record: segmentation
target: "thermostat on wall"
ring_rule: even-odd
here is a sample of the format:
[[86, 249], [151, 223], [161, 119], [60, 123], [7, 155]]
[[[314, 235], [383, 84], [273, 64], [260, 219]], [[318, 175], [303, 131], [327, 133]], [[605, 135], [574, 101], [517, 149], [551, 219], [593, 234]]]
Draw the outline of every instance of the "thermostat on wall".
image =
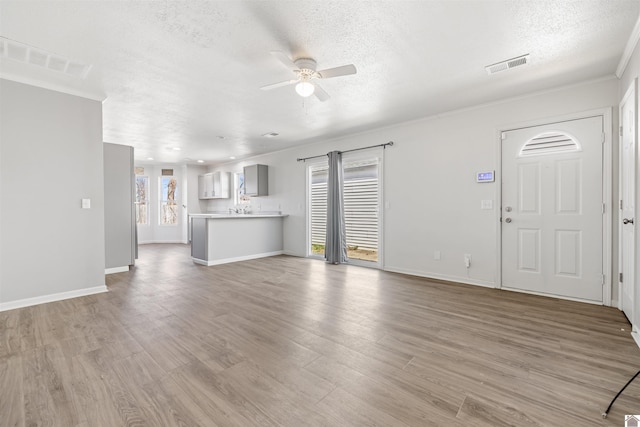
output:
[[493, 182], [495, 181], [495, 171], [486, 171], [484, 172], [478, 172], [477, 175], [477, 179], [476, 179], [478, 183]]

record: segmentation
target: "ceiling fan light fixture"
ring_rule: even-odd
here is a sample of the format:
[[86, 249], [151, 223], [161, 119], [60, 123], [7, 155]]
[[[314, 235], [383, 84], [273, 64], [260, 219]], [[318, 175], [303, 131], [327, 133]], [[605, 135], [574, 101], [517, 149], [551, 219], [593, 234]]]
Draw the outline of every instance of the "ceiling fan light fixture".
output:
[[312, 95], [314, 93], [315, 87], [313, 84], [308, 81], [300, 81], [300, 82], [296, 84], [295, 88], [297, 93], [302, 97], [308, 97]]

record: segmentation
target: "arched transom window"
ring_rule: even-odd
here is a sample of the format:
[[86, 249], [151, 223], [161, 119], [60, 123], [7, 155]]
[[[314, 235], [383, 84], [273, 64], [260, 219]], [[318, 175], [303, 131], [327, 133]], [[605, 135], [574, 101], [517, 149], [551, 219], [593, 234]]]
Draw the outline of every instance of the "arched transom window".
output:
[[539, 155], [564, 153], [581, 151], [582, 149], [578, 141], [570, 135], [562, 132], [545, 132], [530, 139], [525, 143], [519, 153], [519, 157], [525, 157]]

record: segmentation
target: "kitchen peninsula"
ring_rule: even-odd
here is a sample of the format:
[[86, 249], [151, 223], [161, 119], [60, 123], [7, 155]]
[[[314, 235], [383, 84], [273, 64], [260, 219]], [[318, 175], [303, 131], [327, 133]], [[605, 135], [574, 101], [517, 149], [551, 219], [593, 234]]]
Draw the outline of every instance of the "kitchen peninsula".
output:
[[196, 263], [209, 266], [277, 255], [283, 254], [283, 220], [287, 215], [278, 213], [234, 214], [212, 213], [208, 214], [189, 214], [191, 223], [191, 259]]

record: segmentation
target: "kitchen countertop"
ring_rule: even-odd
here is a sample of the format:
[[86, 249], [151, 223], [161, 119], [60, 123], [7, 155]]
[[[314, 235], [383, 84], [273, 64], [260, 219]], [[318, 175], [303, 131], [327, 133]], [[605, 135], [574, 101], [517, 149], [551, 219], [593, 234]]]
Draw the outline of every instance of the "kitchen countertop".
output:
[[264, 212], [262, 213], [236, 214], [237, 213], [216, 213], [194, 214], [189, 214], [190, 217], [199, 218], [225, 219], [229, 219], [240, 218], [244, 219], [249, 218], [261, 218], [282, 217], [286, 217], [289, 215], [275, 212]]

